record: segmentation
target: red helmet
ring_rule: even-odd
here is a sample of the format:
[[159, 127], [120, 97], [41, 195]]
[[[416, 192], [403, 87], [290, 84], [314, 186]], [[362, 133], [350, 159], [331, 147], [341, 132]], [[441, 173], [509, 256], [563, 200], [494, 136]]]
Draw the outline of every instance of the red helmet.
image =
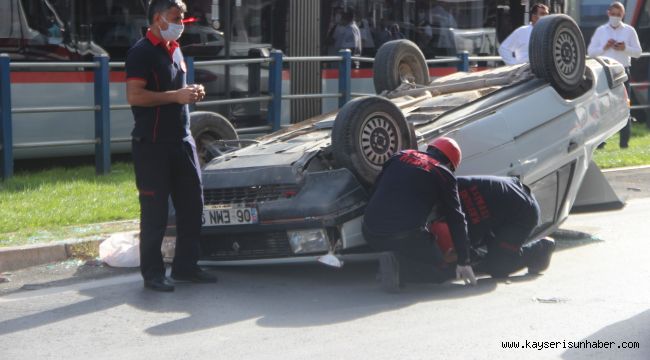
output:
[[442, 153], [450, 160], [452, 168], [451, 170], [454, 171], [457, 169], [460, 164], [462, 156], [460, 148], [458, 144], [454, 139], [447, 137], [440, 137], [435, 139], [428, 144], [428, 147], [432, 147], [438, 149]]
[[449, 228], [446, 222], [442, 221], [433, 221], [429, 226], [429, 232], [436, 236], [436, 242], [442, 253], [446, 254], [454, 248]]

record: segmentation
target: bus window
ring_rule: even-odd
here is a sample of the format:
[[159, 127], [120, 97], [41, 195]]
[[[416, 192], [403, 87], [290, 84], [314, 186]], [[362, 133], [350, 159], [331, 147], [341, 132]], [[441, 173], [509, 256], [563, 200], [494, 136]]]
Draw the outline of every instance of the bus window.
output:
[[29, 34], [28, 37], [37, 36], [37, 32], [27, 26], [27, 21], [21, 3], [17, 0], [6, 1], [0, 2], [0, 12], [6, 16], [5, 21], [0, 22], [0, 38], [4, 39], [15, 38], [19, 38], [24, 31], [28, 30]]
[[[23, 6], [26, 13], [31, 14], [26, 19], [30, 28], [37, 31], [40, 36], [32, 39], [32, 43], [42, 42], [44, 44], [58, 44], [62, 43], [65, 30], [65, 24], [68, 20], [67, 16], [68, 12], [64, 9], [69, 8], [70, 0], [23, 0]], [[64, 10], [60, 13], [59, 9]]]
[[42, 35], [37, 31], [28, 26], [24, 10], [21, 3], [18, 0], [0, 1], [0, 13], [4, 14], [6, 20], [0, 23], [0, 51], [9, 53], [12, 59], [19, 59], [21, 43], [25, 40], [29, 41], [40, 38], [42, 42]]
[[351, 0], [343, 1], [322, 2], [323, 54], [334, 54], [338, 49], [332, 48], [336, 27], [340, 25], [339, 18], [346, 9], [354, 11], [355, 20], [360, 29], [364, 56], [374, 56], [378, 48], [386, 41], [403, 38], [409, 39], [417, 43], [427, 58], [438, 56], [454, 56], [460, 52], [467, 51], [473, 54], [496, 54], [497, 47], [496, 34], [497, 17], [495, 1], [475, 0], [424, 0], [402, 1], [378, 0]]
[[3, 15], [4, 20], [0, 25], [0, 46], [3, 52], [8, 52], [12, 60], [66, 60], [74, 57], [63, 44], [70, 38], [66, 26], [69, 20], [69, 6], [70, 0], [3, 0], [0, 5], [0, 11]]
[[147, 26], [145, 1], [141, 0], [94, 0], [89, 2], [91, 7], [89, 13], [89, 18], [87, 22], [91, 27], [92, 37], [93, 41], [107, 51], [110, 55], [112, 60], [119, 61], [123, 61], [129, 48], [142, 37], [143, 29]]
[[231, 25], [232, 35], [231, 40], [230, 55], [234, 57], [247, 57], [251, 48], [270, 48], [271, 25], [269, 20], [271, 15], [271, 9], [274, 3], [273, 1], [253, 0], [242, 0], [240, 1], [235, 1], [232, 7], [232, 18]]

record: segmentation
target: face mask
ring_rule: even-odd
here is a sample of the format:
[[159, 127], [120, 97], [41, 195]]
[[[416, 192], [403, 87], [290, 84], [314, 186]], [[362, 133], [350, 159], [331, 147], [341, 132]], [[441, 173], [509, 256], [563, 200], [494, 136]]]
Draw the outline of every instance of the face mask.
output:
[[180, 25], [168, 22], [163, 15], [162, 17], [161, 15], [162, 20], [166, 23], [167, 23], [168, 27], [166, 30], [160, 29], [160, 32], [163, 39], [167, 41], [174, 41], [178, 39], [180, 37], [184, 30], [184, 25]]
[[609, 23], [612, 27], [616, 28], [617, 27], [621, 24], [622, 20], [622, 18], [620, 17], [610, 16], [609, 19]]

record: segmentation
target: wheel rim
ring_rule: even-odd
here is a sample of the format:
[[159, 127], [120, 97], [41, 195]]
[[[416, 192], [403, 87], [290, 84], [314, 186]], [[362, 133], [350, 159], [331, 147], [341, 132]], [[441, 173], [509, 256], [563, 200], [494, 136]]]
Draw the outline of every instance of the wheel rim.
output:
[[553, 52], [553, 60], [560, 76], [564, 79], [570, 81], [576, 77], [579, 70], [578, 41], [573, 33], [567, 29], [563, 29], [557, 33], [554, 43]]
[[401, 148], [401, 136], [394, 120], [386, 113], [382, 112], [378, 112], [372, 114], [365, 119], [361, 127], [360, 143], [360, 149], [364, 159], [370, 166], [378, 169], [394, 154]]

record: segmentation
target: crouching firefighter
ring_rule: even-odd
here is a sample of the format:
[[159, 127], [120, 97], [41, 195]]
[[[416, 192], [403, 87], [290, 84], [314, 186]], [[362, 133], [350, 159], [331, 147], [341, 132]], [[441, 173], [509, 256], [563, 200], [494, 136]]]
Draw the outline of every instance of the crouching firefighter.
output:
[[[505, 277], [526, 267], [529, 273], [536, 274], [547, 269], [555, 246], [554, 240], [550, 238], [543, 238], [524, 244], [540, 221], [540, 211], [538, 203], [528, 187], [513, 177], [481, 176], [456, 177], [462, 208], [467, 220], [469, 238], [473, 248], [487, 246], [487, 253], [480, 265], [476, 265], [476, 270], [487, 273], [494, 277]], [[449, 236], [448, 222], [436, 221], [431, 224], [430, 230], [438, 239], [438, 243], [450, 243], [444, 239]]]
[[457, 255], [456, 276], [463, 279], [467, 284], [476, 284], [476, 279], [469, 263], [469, 243], [464, 215], [461, 208], [454, 172], [461, 160], [461, 151], [457, 143], [451, 138], [442, 137], [430, 142], [426, 152], [414, 150], [401, 151], [386, 162], [377, 178], [365, 212], [363, 227], [364, 238], [375, 250], [383, 252], [380, 257], [380, 272], [382, 287], [389, 292], [397, 292], [404, 283], [439, 283], [448, 280], [454, 269], [443, 261], [442, 255], [433, 237], [426, 228], [427, 219], [436, 204], [445, 216], [449, 225]]

